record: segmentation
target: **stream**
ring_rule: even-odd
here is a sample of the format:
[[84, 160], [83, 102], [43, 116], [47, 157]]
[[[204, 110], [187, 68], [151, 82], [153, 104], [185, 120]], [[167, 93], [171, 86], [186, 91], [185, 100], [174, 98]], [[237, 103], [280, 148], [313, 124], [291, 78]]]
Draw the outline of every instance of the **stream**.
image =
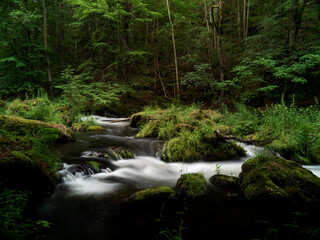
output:
[[[128, 201], [130, 194], [152, 186], [165, 185], [174, 187], [178, 178], [184, 173], [203, 173], [207, 181], [214, 174], [218, 173], [234, 176], [238, 176], [244, 161], [253, 157], [265, 149], [256, 146], [239, 143], [246, 151], [247, 155], [241, 158], [215, 162], [177, 163], [164, 163], [158, 156], [159, 146], [164, 142], [157, 139], [145, 139], [133, 138], [139, 129], [130, 128], [128, 121], [118, 121], [124, 119], [93, 116], [97, 124], [104, 127], [104, 132], [89, 132], [77, 133], [76, 141], [56, 146], [54, 150], [60, 152], [64, 163], [63, 170], [59, 171], [61, 182], [57, 187], [54, 194], [44, 202], [38, 211], [40, 217], [54, 223], [52, 230], [46, 239], [55, 240], [72, 239], [83, 240], [88, 239], [92, 240], [145, 239], [168, 239], [160, 236], [159, 232], [165, 229], [175, 229], [182, 225], [181, 218], [182, 211], [185, 228], [187, 239], [253, 239], [263, 238], [267, 235], [270, 228], [283, 229], [283, 222], [295, 221], [291, 215], [293, 211], [308, 212], [308, 220], [303, 220], [304, 224], [317, 221], [313, 219], [318, 216], [313, 206], [302, 209], [298, 206], [281, 205], [277, 206], [249, 203], [237, 193], [226, 193], [209, 184], [209, 195], [198, 199], [193, 199], [188, 202], [169, 200], [165, 203], [157, 200], [143, 203]], [[131, 150], [136, 156], [132, 159], [112, 160], [100, 157], [97, 153], [106, 151], [107, 147], [124, 147]], [[98, 162], [104, 167], [100, 172], [96, 173], [90, 169], [76, 172], [72, 171], [76, 166], [91, 161]], [[315, 175], [320, 176], [320, 166], [307, 166]], [[309, 215], [310, 210], [315, 215]]]

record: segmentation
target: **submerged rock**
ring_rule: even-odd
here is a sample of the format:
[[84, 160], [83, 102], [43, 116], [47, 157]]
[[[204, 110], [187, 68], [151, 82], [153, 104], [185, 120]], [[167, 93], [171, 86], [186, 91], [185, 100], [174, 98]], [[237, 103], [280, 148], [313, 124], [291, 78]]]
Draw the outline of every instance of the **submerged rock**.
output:
[[182, 174], [180, 178], [178, 180], [176, 184], [176, 190], [178, 195], [181, 195], [187, 197], [192, 197], [192, 198], [200, 196], [205, 195], [207, 191], [207, 182], [203, 175], [199, 173], [190, 173], [188, 174]]
[[169, 197], [170, 195], [174, 195], [175, 192], [168, 186], [154, 186], [156, 187], [151, 187], [137, 192], [131, 195], [130, 198], [132, 200], [137, 200], [156, 199], [165, 199]]
[[320, 201], [320, 179], [310, 171], [304, 168], [298, 163], [277, 157], [258, 156], [258, 157], [248, 160], [243, 164], [241, 173], [240, 174], [240, 184], [246, 198], [252, 200], [288, 200], [300, 202]]

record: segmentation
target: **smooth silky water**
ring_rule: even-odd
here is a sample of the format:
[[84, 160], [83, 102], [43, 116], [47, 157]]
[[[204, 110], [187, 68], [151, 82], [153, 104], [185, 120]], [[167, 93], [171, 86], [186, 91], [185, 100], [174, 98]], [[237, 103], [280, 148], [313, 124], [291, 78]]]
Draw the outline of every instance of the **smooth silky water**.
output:
[[[238, 176], [244, 161], [262, 152], [263, 148], [239, 143], [246, 151], [247, 155], [241, 158], [215, 162], [175, 163], [164, 163], [158, 156], [159, 147], [163, 142], [156, 139], [145, 139], [133, 138], [139, 129], [130, 128], [129, 122], [124, 119], [93, 116], [99, 125], [105, 127], [104, 131], [97, 133], [77, 133], [77, 141], [56, 146], [55, 150], [62, 153], [62, 158], [65, 163], [63, 168], [59, 173], [62, 182], [58, 185], [54, 193], [39, 209], [40, 216], [53, 222], [54, 226], [48, 239], [102, 239], [128, 239], [134, 236], [144, 239], [156, 239], [158, 233], [162, 230], [160, 225], [155, 223], [164, 207], [163, 203], [158, 202], [142, 205], [128, 201], [130, 194], [138, 190], [160, 185], [166, 185], [174, 187], [178, 178], [184, 173], [203, 173], [207, 180], [214, 174], [218, 173], [234, 176]], [[232, 197], [225, 199], [219, 190], [210, 185], [208, 197], [192, 200], [188, 203], [170, 201], [165, 208], [174, 216], [176, 210], [188, 204], [187, 211], [189, 215], [185, 217], [191, 225], [186, 229], [190, 239], [212, 239], [212, 233], [219, 239], [232, 239], [238, 234], [238, 239], [246, 239], [249, 229], [262, 217], [273, 217], [267, 206], [262, 212], [239, 196], [233, 202]], [[116, 161], [92, 156], [96, 152], [103, 152], [109, 147], [126, 147], [134, 152], [136, 158]], [[95, 174], [90, 169], [86, 172], [73, 173], [69, 170], [74, 166], [91, 160], [101, 163], [105, 168], [100, 172]], [[307, 168], [319, 176], [320, 172], [320, 166], [308, 166]], [[173, 216], [167, 223], [178, 221]], [[277, 214], [287, 210], [285, 206]], [[274, 154], [269, 151], [264, 154]], [[254, 230], [251, 235], [255, 237]]]

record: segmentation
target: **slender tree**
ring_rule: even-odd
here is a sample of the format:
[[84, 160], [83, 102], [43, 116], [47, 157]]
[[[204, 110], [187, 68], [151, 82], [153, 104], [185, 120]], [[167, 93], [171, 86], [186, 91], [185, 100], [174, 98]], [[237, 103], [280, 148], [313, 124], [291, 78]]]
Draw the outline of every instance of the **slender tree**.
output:
[[166, 0], [166, 2], [168, 13], [169, 22], [171, 27], [172, 42], [173, 48], [174, 59], [175, 69], [176, 87], [176, 93], [175, 97], [180, 98], [179, 81], [178, 65], [176, 49], [175, 39], [175, 35], [174, 28], [171, 17], [169, 2], [170, 1]]
[[48, 52], [48, 45], [47, 34], [48, 36], [47, 29], [47, 22], [46, 9], [45, 0], [42, 0], [43, 18], [43, 24], [44, 42], [44, 50], [46, 58], [47, 64], [47, 73], [50, 86], [50, 92], [53, 97], [52, 81], [51, 68], [50, 64], [50, 60]]

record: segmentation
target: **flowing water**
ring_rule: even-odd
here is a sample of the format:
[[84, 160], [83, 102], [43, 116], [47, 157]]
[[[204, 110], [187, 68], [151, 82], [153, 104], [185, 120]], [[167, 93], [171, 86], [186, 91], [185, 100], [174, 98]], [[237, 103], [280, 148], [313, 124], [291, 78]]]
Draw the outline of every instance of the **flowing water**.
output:
[[[63, 169], [59, 173], [62, 182], [57, 187], [55, 193], [43, 205], [39, 210], [39, 215], [54, 223], [54, 227], [49, 239], [108, 239], [112, 240], [121, 239], [130, 239], [135, 234], [141, 239], [155, 239], [161, 229], [154, 221], [159, 217], [164, 205], [153, 203], [141, 206], [137, 203], [131, 203], [127, 200], [131, 193], [151, 186], [166, 185], [174, 187], [181, 174], [199, 172], [203, 173], [207, 180], [214, 174], [218, 173], [234, 176], [238, 176], [241, 171], [242, 162], [265, 150], [259, 147], [239, 143], [246, 151], [246, 157], [218, 162], [177, 163], [164, 163], [157, 157], [162, 141], [155, 139], [145, 139], [133, 138], [139, 129], [129, 128], [129, 122], [122, 119], [93, 116], [99, 125], [105, 127], [104, 131], [97, 133], [79, 133], [75, 142], [57, 146], [56, 150], [62, 153], [62, 157], [65, 163]], [[212, 239], [210, 235], [212, 226], [224, 223], [228, 225], [233, 224], [234, 231], [238, 231], [239, 236], [246, 235], [248, 224], [253, 223], [261, 217], [253, 207], [240, 205], [241, 201], [230, 201], [226, 203], [226, 199], [217, 197], [217, 189], [210, 187], [212, 194], [199, 202], [193, 200], [197, 208], [190, 207], [190, 221], [195, 227], [200, 229], [196, 222], [200, 222], [202, 231], [202, 239]], [[124, 147], [130, 149], [136, 156], [132, 159], [112, 160], [100, 157], [99, 153], [107, 151], [108, 147]], [[220, 231], [216, 231], [217, 239], [233, 239], [236, 233], [232, 233], [221, 231], [226, 226], [220, 227]], [[98, 173], [85, 165], [91, 161], [99, 162], [103, 167]], [[208, 213], [211, 217], [216, 214], [216, 218], [204, 221], [210, 226], [205, 226], [198, 218], [205, 216], [209, 219]], [[182, 204], [173, 202], [166, 207], [173, 212]], [[189, 239], [201, 239], [194, 236], [201, 236], [198, 232], [189, 230]], [[319, 176], [320, 170], [319, 166], [308, 166], [309, 169]], [[269, 215], [268, 209], [262, 216]], [[167, 222], [175, 222], [174, 217]], [[228, 215], [232, 219], [225, 219]], [[245, 215], [247, 220], [243, 220]]]

